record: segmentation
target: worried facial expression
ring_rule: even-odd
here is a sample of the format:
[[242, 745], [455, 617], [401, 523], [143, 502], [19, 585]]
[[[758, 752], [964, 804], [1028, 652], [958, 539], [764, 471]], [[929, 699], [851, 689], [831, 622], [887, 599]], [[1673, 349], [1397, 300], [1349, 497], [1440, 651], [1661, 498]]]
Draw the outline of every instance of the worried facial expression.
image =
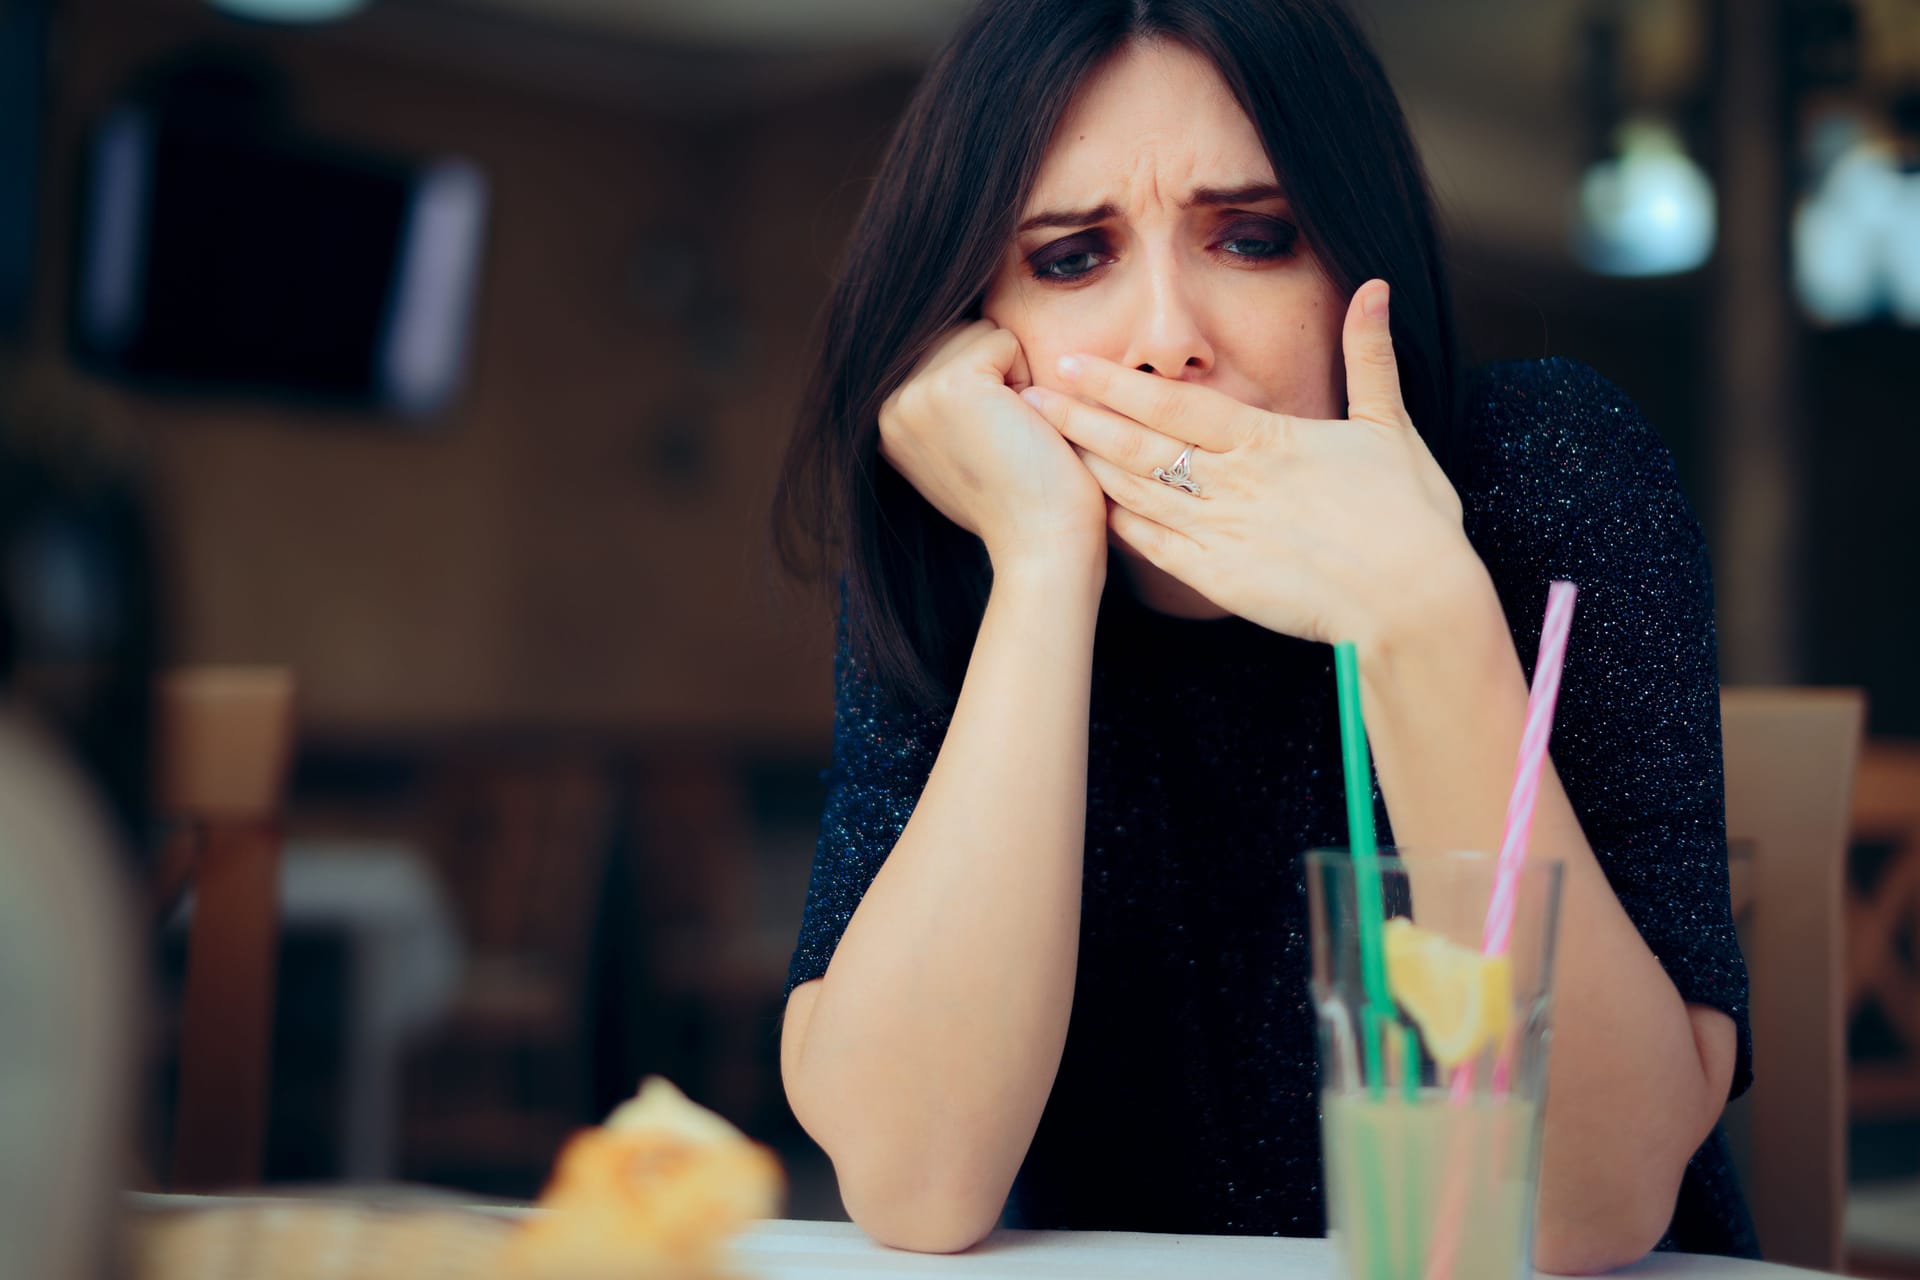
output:
[[[1253, 125], [1212, 63], [1184, 44], [1144, 40], [1130, 45], [1091, 76], [1067, 109], [1050, 143], [1009, 248], [984, 301], [983, 314], [1019, 339], [1036, 384], [1060, 388], [1054, 366], [1063, 354], [1085, 353], [1169, 377], [1203, 384], [1258, 408], [1319, 419], [1340, 417], [1343, 406], [1340, 339], [1345, 303], [1296, 230], [1283, 188]], [[1222, 612], [1154, 568], [1128, 555], [1125, 562], [1136, 593], [1153, 606], [1195, 617]]]

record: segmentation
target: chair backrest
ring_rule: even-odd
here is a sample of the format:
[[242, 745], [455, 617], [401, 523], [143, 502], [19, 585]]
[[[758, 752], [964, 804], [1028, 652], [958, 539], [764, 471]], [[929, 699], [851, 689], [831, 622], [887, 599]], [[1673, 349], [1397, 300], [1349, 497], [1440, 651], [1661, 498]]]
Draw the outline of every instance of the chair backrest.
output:
[[442, 764], [434, 786], [430, 843], [442, 880], [457, 909], [466, 943], [476, 957], [511, 957], [549, 973], [576, 997], [585, 979], [598, 896], [617, 817], [615, 795], [607, 763], [592, 749], [527, 743], [465, 749]]
[[1870, 740], [1862, 755], [1854, 797], [1852, 835], [1860, 877], [1849, 895], [1847, 916], [1848, 968], [1847, 1013], [1850, 1021], [1870, 1006], [1893, 1041], [1892, 1052], [1854, 1063], [1850, 1076], [1850, 1112], [1859, 1119], [1907, 1120], [1920, 1115], [1920, 959], [1911, 942], [1920, 938], [1920, 741]]
[[180, 668], [161, 677], [157, 710], [158, 803], [171, 829], [156, 878], [161, 897], [190, 882], [195, 894], [181, 1015], [179, 1086], [169, 1184], [180, 1190], [257, 1184], [264, 1161], [279, 910], [280, 823], [294, 739], [294, 680], [280, 667], [208, 667]]
[[1727, 818], [1736, 917], [1751, 976], [1755, 1078], [1752, 1090], [1728, 1115], [1763, 1250], [1772, 1261], [1832, 1271], [1840, 1262], [1846, 1168], [1842, 931], [1845, 860], [1853, 778], [1864, 721], [1864, 698], [1857, 689], [1724, 689], [1722, 699]]

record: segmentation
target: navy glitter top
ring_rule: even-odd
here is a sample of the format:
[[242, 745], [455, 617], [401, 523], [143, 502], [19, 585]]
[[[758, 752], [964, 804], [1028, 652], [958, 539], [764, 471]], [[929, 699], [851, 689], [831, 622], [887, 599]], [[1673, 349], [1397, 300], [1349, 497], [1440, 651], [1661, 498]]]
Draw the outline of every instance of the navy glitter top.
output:
[[[1110, 587], [1095, 635], [1079, 966], [1063, 1062], [1007, 1209], [1009, 1225], [1192, 1233], [1322, 1235], [1325, 1227], [1303, 850], [1346, 842], [1332, 651], [1237, 620], [1187, 621], [1151, 611]], [[1746, 974], [1729, 907], [1715, 632], [1708, 555], [1662, 441], [1619, 391], [1583, 364], [1557, 360], [1495, 365], [1472, 378], [1465, 423], [1467, 455], [1456, 474], [1468, 536], [1489, 569], [1529, 673], [1550, 580], [1565, 577], [1582, 588], [1550, 749], [1582, 827], [1622, 904], [1686, 1001], [1726, 1011], [1739, 1028], [1735, 1096], [1751, 1081]], [[916, 806], [942, 740], [947, 718], [891, 702], [849, 648], [841, 628], [833, 771], [790, 986], [822, 976], [848, 921]], [[1757, 1242], [1718, 1129], [1691, 1161], [1663, 1248], [1757, 1256]]]

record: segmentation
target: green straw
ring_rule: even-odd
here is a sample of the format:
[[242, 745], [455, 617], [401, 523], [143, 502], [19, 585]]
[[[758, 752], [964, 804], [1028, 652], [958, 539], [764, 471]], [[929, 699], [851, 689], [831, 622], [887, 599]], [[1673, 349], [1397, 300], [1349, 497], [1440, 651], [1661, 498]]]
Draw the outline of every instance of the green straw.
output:
[[[1364, 1048], [1363, 1073], [1372, 1099], [1384, 1099], [1386, 1082], [1383, 1033], [1393, 1023], [1393, 1005], [1388, 988], [1382, 938], [1384, 904], [1372, 803], [1372, 772], [1362, 712], [1356, 648], [1350, 641], [1335, 645], [1335, 661], [1345, 787], [1349, 822], [1349, 845], [1355, 880], [1360, 955], [1365, 1001], [1361, 1014]], [[1370, 1139], [1359, 1154], [1365, 1195], [1374, 1209], [1358, 1218], [1379, 1233], [1386, 1231], [1382, 1154]], [[1376, 1238], [1369, 1247], [1369, 1280], [1390, 1280], [1394, 1269], [1382, 1241]]]
[[1384, 1095], [1383, 1029], [1393, 1018], [1382, 940], [1384, 909], [1372, 799], [1372, 772], [1361, 706], [1357, 654], [1351, 641], [1335, 645], [1335, 662], [1351, 857], [1354, 870], [1361, 968], [1366, 1001], [1363, 1011], [1364, 1074], [1375, 1099]]

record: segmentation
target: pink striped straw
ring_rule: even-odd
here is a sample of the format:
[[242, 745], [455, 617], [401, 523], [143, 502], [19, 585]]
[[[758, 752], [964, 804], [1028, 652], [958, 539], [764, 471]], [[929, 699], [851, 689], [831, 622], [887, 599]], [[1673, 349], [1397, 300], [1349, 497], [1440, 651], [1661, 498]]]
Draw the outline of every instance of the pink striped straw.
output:
[[1552, 726], [1577, 589], [1572, 582], [1552, 582], [1529, 699], [1527, 720], [1518, 755], [1516, 777], [1506, 816], [1505, 832], [1483, 934], [1483, 953], [1490, 956], [1504, 954], [1508, 950], [1520, 876], [1526, 857], [1538, 792]]
[[[1552, 582], [1529, 696], [1528, 713], [1517, 758], [1515, 779], [1506, 816], [1504, 834], [1483, 931], [1483, 955], [1504, 955], [1509, 946], [1521, 872], [1524, 866], [1557, 700], [1577, 589], [1571, 581]], [[1475, 1074], [1470, 1062], [1456, 1072], [1452, 1082], [1452, 1101], [1463, 1104], [1471, 1091]], [[1496, 1089], [1505, 1090], [1506, 1064], [1504, 1054], [1496, 1067]]]
[[[1519, 750], [1495, 881], [1483, 930], [1483, 955], [1504, 955], [1509, 948], [1521, 872], [1526, 858], [1541, 777], [1547, 753], [1577, 589], [1571, 581], [1552, 582], [1528, 701], [1528, 714]], [[1430, 1253], [1426, 1280], [1450, 1280], [1464, 1208], [1465, 1172], [1459, 1166], [1467, 1154], [1461, 1149], [1450, 1163], [1454, 1166]], [[1475, 1076], [1474, 1063], [1468, 1062], [1455, 1072], [1451, 1084], [1451, 1103], [1464, 1106], [1471, 1097]], [[1493, 1085], [1496, 1094], [1505, 1094], [1510, 1067], [1509, 1055], [1504, 1047], [1495, 1064]]]

